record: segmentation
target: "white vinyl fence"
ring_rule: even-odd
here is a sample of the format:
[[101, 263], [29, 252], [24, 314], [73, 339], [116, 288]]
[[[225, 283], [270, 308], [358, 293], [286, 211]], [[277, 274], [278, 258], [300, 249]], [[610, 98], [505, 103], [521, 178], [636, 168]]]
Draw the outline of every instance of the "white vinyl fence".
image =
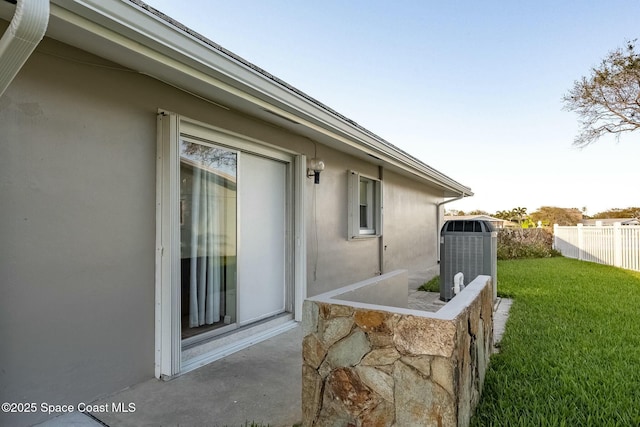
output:
[[605, 264], [631, 270], [640, 271], [640, 226], [623, 226], [618, 222], [611, 226], [584, 226], [580, 224], [576, 226], [562, 226], [554, 225], [554, 248], [559, 251], [566, 257]]

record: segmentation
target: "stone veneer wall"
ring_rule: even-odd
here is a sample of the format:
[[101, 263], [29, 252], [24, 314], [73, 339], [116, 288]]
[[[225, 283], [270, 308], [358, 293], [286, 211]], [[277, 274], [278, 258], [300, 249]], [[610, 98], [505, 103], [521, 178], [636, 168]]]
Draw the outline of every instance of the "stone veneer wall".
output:
[[493, 291], [490, 276], [480, 276], [436, 313], [336, 300], [336, 291], [305, 300], [303, 312], [303, 373], [302, 406], [304, 426], [467, 426], [479, 400], [492, 346], [493, 312]]

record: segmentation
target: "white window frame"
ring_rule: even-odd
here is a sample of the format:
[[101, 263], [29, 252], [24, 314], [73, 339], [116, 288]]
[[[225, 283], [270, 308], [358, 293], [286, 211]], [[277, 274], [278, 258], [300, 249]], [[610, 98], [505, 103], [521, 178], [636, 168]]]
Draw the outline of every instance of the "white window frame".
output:
[[306, 160], [305, 156], [247, 137], [218, 128], [159, 109], [157, 133], [156, 184], [156, 250], [155, 377], [160, 378], [169, 378], [184, 372], [181, 359], [180, 313], [179, 300], [179, 257], [180, 245], [179, 226], [180, 218], [179, 195], [179, 157], [178, 142], [183, 132], [196, 139], [209, 140], [213, 134], [216, 140], [224, 145], [271, 157], [276, 152], [281, 152], [284, 159], [291, 159], [293, 176], [291, 193], [292, 217], [291, 231], [294, 235], [292, 240], [290, 273], [293, 281], [293, 295], [290, 300], [293, 304], [294, 319], [298, 322], [302, 320], [302, 305], [306, 295], [306, 245], [304, 191], [306, 180]]
[[[367, 238], [376, 238], [382, 235], [383, 212], [382, 197], [382, 181], [376, 178], [362, 174], [356, 171], [350, 170], [348, 174], [348, 239], [351, 240]], [[366, 199], [367, 208], [367, 219], [368, 227], [362, 227], [360, 219], [361, 182], [365, 182], [369, 183]]]

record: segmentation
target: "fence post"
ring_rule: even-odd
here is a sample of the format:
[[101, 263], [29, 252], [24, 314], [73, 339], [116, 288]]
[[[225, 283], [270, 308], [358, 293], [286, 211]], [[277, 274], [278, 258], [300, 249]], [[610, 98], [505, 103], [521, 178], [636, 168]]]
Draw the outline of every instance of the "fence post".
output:
[[613, 229], [613, 235], [614, 257], [614, 267], [622, 267], [622, 249], [621, 222], [614, 222]]
[[584, 241], [583, 230], [583, 225], [584, 224], [581, 223], [577, 224], [578, 242], [578, 260], [583, 260]]
[[558, 250], [557, 241], [558, 237], [557, 236], [557, 232], [558, 224], [554, 224], [553, 227], [553, 244], [552, 248], [556, 250]]

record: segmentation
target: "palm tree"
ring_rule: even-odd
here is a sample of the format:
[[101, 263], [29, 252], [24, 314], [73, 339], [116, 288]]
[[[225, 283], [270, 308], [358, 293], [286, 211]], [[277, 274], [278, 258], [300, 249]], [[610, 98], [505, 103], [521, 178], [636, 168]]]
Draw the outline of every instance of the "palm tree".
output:
[[511, 213], [512, 217], [511, 219], [517, 221], [520, 226], [527, 217], [527, 209], [523, 207], [517, 207], [513, 209], [512, 209]]

